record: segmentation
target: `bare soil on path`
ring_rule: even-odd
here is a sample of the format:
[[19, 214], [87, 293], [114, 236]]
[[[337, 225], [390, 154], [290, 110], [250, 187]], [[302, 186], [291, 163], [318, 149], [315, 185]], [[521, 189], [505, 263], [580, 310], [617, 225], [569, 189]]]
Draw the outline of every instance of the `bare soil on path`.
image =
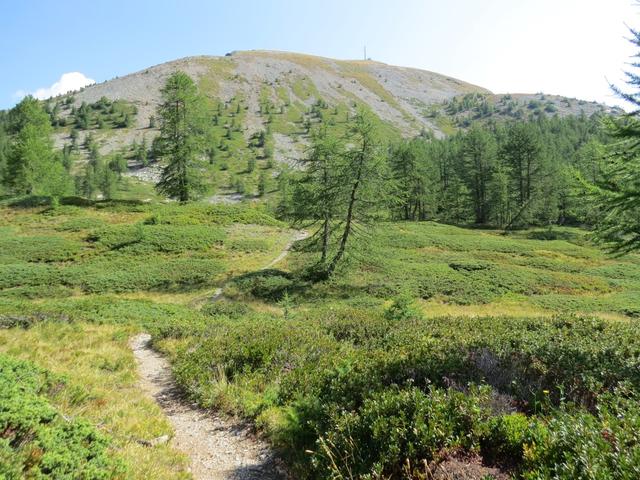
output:
[[[164, 357], [152, 349], [150, 344], [151, 336], [145, 332], [131, 338], [130, 344], [138, 365], [141, 389], [156, 401], [170, 421], [174, 430], [174, 436], [171, 440], [174, 447], [190, 457], [191, 461], [191, 472], [195, 480], [272, 480], [285, 478], [284, 470], [267, 444], [256, 437], [247, 425], [231, 419], [223, 418], [210, 411], [202, 409], [184, 399], [172, 376], [170, 364]], [[300, 230], [291, 240], [276, 258], [262, 269], [270, 268], [286, 257], [294, 243], [307, 237], [308, 233]], [[218, 287], [208, 301], [216, 301], [222, 298], [222, 288]]]
[[283, 472], [268, 445], [254, 436], [246, 424], [217, 416], [214, 412], [204, 410], [190, 403], [183, 398], [173, 379], [170, 366], [167, 360], [150, 347], [150, 334], [143, 333], [132, 338], [130, 344], [137, 362], [140, 376], [140, 387], [157, 402], [169, 420], [174, 430], [174, 437], [170, 440], [173, 446], [191, 458], [191, 472], [195, 480], [272, 480], [284, 478]]

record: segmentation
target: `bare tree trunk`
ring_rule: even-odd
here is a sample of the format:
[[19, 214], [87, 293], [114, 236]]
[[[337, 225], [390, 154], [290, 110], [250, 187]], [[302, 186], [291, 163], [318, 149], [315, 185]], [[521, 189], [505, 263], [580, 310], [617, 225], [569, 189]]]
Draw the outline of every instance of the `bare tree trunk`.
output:
[[338, 250], [336, 254], [333, 258], [326, 271], [328, 276], [332, 275], [337, 265], [343, 256], [345, 251], [348, 239], [351, 233], [353, 218], [354, 208], [356, 201], [356, 195], [360, 184], [362, 173], [364, 158], [361, 157], [359, 163], [356, 178], [351, 189], [349, 202], [345, 226]]
[[323, 226], [322, 243], [321, 263], [324, 264], [326, 261], [328, 253], [329, 241], [329, 236], [330, 232], [329, 227], [329, 217], [328, 212], [325, 212], [325, 217]]

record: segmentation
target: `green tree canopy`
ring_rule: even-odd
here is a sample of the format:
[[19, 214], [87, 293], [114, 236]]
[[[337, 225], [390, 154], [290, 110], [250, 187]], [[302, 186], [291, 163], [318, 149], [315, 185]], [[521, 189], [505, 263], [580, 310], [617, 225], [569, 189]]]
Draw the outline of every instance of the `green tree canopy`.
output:
[[[619, 118], [608, 118], [605, 124], [608, 132], [614, 140], [606, 148], [602, 179], [596, 182], [595, 195], [600, 212], [596, 226], [596, 238], [608, 247], [612, 253], [620, 254], [640, 250], [640, 75], [634, 71], [640, 68], [640, 64], [636, 61], [632, 65], [632, 71], [626, 72], [627, 83], [633, 91], [625, 92], [613, 85], [611, 89], [637, 109]], [[636, 47], [640, 47], [640, 32], [631, 29], [632, 36], [631, 41]]]
[[11, 191], [17, 194], [31, 194], [57, 197], [70, 193], [72, 189], [71, 179], [62, 162], [62, 157], [55, 154], [51, 137], [52, 132], [49, 115], [45, 111], [40, 102], [29, 95], [9, 112], [9, 131], [12, 135], [7, 157], [4, 182]]
[[159, 155], [166, 163], [157, 186], [158, 191], [170, 197], [184, 202], [196, 198], [204, 189], [198, 169], [198, 164], [204, 148], [205, 119], [202, 109], [203, 102], [192, 79], [185, 72], [176, 72], [169, 77], [161, 91], [163, 101], [158, 109], [158, 115], [160, 122], [160, 133], [157, 144]]

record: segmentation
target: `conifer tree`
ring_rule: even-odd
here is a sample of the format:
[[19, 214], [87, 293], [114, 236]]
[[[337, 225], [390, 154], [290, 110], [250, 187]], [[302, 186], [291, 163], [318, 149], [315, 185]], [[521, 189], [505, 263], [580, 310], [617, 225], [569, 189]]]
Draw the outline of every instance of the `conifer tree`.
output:
[[320, 128], [312, 133], [312, 143], [307, 155], [303, 160], [304, 172], [302, 177], [295, 187], [293, 198], [293, 218], [296, 223], [307, 228], [315, 228], [312, 238], [319, 241], [321, 245], [321, 257], [320, 262], [323, 266], [328, 258], [329, 244], [334, 223], [344, 196], [344, 184], [339, 174], [345, 152], [344, 146], [340, 140], [328, 134], [326, 128]]
[[262, 197], [266, 194], [267, 184], [267, 180], [266, 175], [264, 171], [262, 171], [259, 176], [258, 183], [258, 196]]
[[377, 213], [381, 206], [389, 202], [390, 190], [390, 176], [387, 171], [387, 165], [378, 142], [376, 128], [370, 113], [361, 110], [357, 114], [350, 125], [349, 134], [345, 142], [349, 147], [345, 153], [337, 171], [337, 182], [345, 187], [344, 201], [341, 194], [341, 213], [342, 231], [340, 235], [337, 250], [326, 268], [326, 275], [331, 276], [342, 259], [353, 236], [356, 226], [363, 226]]
[[496, 153], [496, 145], [493, 136], [488, 132], [478, 127], [472, 127], [463, 139], [462, 150], [462, 174], [467, 187], [469, 190], [475, 215], [475, 224], [484, 224], [488, 221], [489, 211], [488, 185], [490, 181]]
[[202, 103], [193, 80], [183, 72], [176, 72], [169, 77], [161, 91], [163, 100], [158, 109], [158, 115], [160, 122], [160, 132], [158, 144], [160, 155], [167, 163], [162, 171], [161, 178], [157, 185], [158, 191], [170, 197], [183, 202], [188, 201], [198, 196], [204, 189], [197, 171], [199, 158], [203, 149], [203, 137], [204, 127], [201, 107]]
[[526, 224], [530, 221], [535, 207], [535, 203], [538, 198], [536, 194], [537, 181], [543, 174], [542, 161], [542, 149], [539, 138], [531, 124], [518, 122], [511, 125], [507, 131], [505, 143], [501, 146], [501, 155], [509, 170], [516, 194], [517, 209], [506, 227], [511, 227], [514, 223]]
[[[615, 140], [606, 147], [604, 174], [594, 189], [594, 194], [600, 213], [596, 227], [596, 239], [608, 247], [612, 253], [621, 254], [640, 250], [640, 74], [636, 72], [640, 67], [637, 61], [632, 64], [634, 71], [626, 71], [627, 83], [633, 91], [626, 92], [617, 87], [611, 86], [615, 93], [636, 108], [620, 118], [610, 118], [606, 120], [607, 131]], [[632, 29], [630, 40], [636, 47], [640, 47], [640, 32]]]
[[72, 186], [72, 181], [62, 162], [62, 157], [55, 154], [51, 137], [51, 128], [49, 115], [45, 112], [40, 103], [32, 97], [28, 96], [9, 112], [9, 125], [12, 136], [7, 154], [6, 167], [4, 182], [11, 191], [17, 194], [30, 194], [57, 197], [70, 193]]

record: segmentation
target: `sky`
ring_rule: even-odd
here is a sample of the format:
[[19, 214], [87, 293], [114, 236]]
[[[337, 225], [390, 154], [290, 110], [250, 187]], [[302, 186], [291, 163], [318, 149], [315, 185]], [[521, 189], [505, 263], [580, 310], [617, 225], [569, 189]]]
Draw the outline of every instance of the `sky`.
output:
[[622, 86], [624, 70], [636, 51], [628, 41], [628, 27], [640, 28], [640, 6], [633, 0], [256, 0], [91, 0], [0, 0], [0, 108], [9, 108], [27, 94], [45, 97], [95, 81], [99, 82], [181, 57], [196, 55], [221, 55], [234, 50], [262, 49], [292, 51], [342, 59], [362, 58], [365, 44], [368, 58], [386, 63], [434, 71], [485, 87], [496, 93], [537, 93], [556, 94], [619, 105], [609, 88], [609, 82]]

